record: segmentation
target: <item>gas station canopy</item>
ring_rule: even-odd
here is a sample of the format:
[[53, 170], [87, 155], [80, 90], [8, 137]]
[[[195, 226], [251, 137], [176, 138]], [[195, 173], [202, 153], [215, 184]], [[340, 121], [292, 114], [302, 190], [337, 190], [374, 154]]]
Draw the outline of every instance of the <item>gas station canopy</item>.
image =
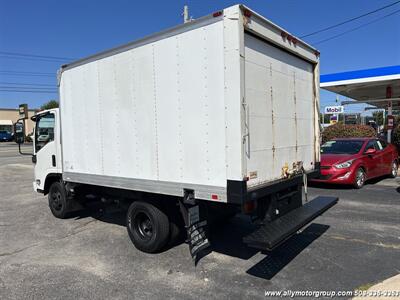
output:
[[370, 104], [378, 108], [389, 109], [400, 109], [400, 66], [393, 66], [378, 68], [330, 74], [320, 76], [320, 88], [339, 94], [357, 101], [343, 101], [342, 104], [365, 103]]

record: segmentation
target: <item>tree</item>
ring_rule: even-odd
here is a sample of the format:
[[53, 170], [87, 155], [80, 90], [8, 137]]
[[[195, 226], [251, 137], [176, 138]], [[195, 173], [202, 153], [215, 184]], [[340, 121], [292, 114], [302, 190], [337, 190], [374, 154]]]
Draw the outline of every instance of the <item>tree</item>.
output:
[[383, 117], [384, 111], [376, 111], [374, 112], [373, 113], [373, 117], [375, 121], [378, 126], [384, 125], [383, 122]]
[[45, 110], [54, 108], [58, 108], [59, 106], [59, 105], [58, 101], [54, 100], [50, 100], [44, 104], [40, 107], [41, 110]]
[[[320, 122], [324, 124], [329, 124], [330, 122], [330, 116], [332, 115], [324, 114], [320, 113]], [[322, 122], [322, 117], [324, 117], [324, 122]]]

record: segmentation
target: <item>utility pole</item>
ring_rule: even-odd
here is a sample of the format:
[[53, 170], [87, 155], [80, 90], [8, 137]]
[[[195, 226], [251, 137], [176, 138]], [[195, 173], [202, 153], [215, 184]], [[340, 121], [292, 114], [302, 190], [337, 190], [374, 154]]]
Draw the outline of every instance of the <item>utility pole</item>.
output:
[[183, 15], [184, 23], [190, 22], [189, 11], [188, 5], [184, 5]]

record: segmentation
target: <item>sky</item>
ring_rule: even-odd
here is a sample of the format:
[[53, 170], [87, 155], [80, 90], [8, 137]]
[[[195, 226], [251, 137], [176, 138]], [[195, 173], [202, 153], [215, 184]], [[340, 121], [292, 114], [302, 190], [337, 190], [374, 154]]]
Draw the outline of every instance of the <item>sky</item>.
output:
[[[117, 46], [182, 23], [182, 11], [185, 4], [189, 5], [190, 14], [194, 19], [238, 3], [234, 1], [222, 0], [151, 1], [115, 0], [110, 1], [80, 0], [57, 1], [53, 0], [0, 0], [0, 108], [16, 108], [21, 103], [27, 103], [30, 108], [37, 108], [49, 100], [58, 98], [57, 93], [42, 93], [43, 89], [47, 90], [56, 88], [56, 73], [62, 64]], [[400, 9], [400, 3], [381, 11], [337, 28], [303, 39], [321, 51], [321, 74], [396, 65], [400, 65], [400, 12], [391, 16], [329, 41], [318, 44], [318, 42], [372, 21]], [[338, 23], [395, 2], [395, 0], [260, 0], [247, 1], [243, 0], [242, 3], [298, 37]], [[48, 61], [9, 57], [5, 52], [61, 57], [67, 60]], [[334, 104], [336, 95], [325, 91], [321, 91], [321, 107]], [[25, 83], [37, 92], [23, 93], [12, 91], [17, 83]], [[360, 109], [354, 105], [353, 110]]]

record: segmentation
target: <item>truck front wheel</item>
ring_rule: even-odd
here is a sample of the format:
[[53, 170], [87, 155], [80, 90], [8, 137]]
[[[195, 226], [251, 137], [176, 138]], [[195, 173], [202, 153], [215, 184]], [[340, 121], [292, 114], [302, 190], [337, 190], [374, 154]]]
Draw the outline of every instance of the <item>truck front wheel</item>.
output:
[[168, 241], [170, 231], [169, 226], [170, 226], [168, 218], [164, 212], [154, 205], [146, 202], [139, 201], [135, 201], [129, 207], [127, 215], [127, 230], [130, 238], [136, 248], [144, 252], [153, 253], [161, 251]]
[[48, 200], [50, 209], [53, 215], [57, 218], [63, 219], [67, 217], [70, 210], [69, 206], [69, 202], [67, 199], [67, 194], [64, 185], [60, 182], [56, 181], [51, 184], [48, 195]]

